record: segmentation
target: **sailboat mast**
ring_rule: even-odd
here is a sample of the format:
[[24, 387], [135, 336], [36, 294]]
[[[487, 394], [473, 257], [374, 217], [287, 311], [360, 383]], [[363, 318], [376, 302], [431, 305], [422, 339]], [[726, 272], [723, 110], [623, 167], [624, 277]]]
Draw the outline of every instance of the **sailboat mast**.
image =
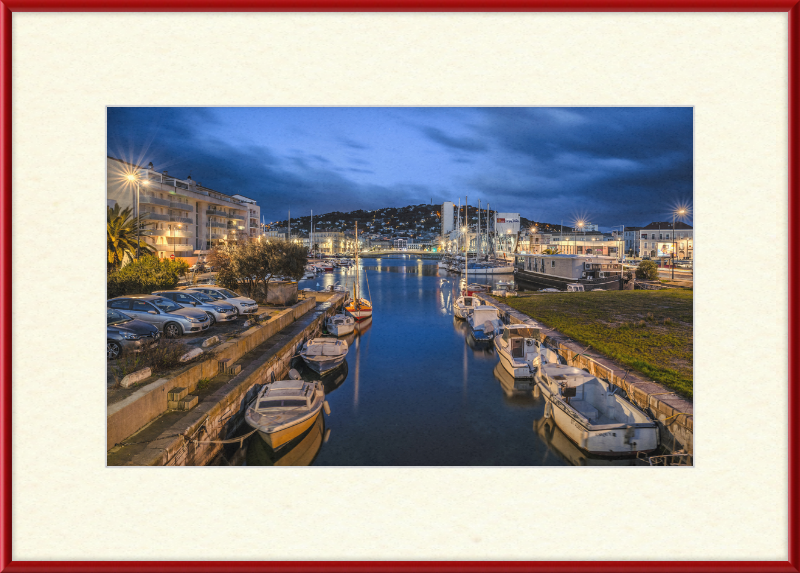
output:
[[468, 196], [465, 196], [465, 226], [466, 230], [465, 237], [465, 285], [468, 285], [468, 261], [469, 239], [469, 231], [468, 208]]
[[481, 200], [479, 200], [478, 213], [478, 218], [476, 236], [476, 262], [480, 256], [481, 252], [481, 241], [480, 230], [481, 208]]
[[357, 310], [358, 298], [359, 267], [358, 239], [357, 220], [355, 223], [355, 229], [356, 251], [356, 279], [354, 287], [355, 291], [354, 306]]

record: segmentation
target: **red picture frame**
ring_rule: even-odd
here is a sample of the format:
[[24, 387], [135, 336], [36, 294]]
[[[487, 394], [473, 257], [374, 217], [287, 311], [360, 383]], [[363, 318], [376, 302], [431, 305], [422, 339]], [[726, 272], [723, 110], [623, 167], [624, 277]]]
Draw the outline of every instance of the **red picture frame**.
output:
[[[0, 2], [1, 57], [0, 62], [0, 132], [0, 301], [3, 318], [0, 333], [0, 477], [2, 484], [0, 491], [0, 571], [7, 572], [169, 572], [174, 573], [194, 571], [227, 572], [285, 571], [289, 572], [404, 571], [444, 573], [470, 571], [504, 572], [545, 571], [610, 573], [640, 571], [659, 572], [800, 572], [798, 516], [798, 439], [799, 435], [797, 378], [798, 354], [797, 265], [789, 265], [789, 360], [788, 561], [538, 561], [534, 562], [390, 561], [314, 561], [255, 562], [151, 561], [123, 562], [112, 561], [18, 562], [11, 561], [12, 522], [11, 389], [11, 239], [11, 63], [12, 37], [11, 20], [13, 12], [170, 12], [181, 11], [204, 12], [224, 11], [319, 12], [614, 12], [789, 12], [789, 179], [789, 229], [798, 223], [798, 184], [800, 129], [798, 94], [798, 56], [800, 52], [800, 0], [373, 0], [274, 0], [267, 2], [248, 0], [54, 0], [7, 0]], [[789, 240], [789, 260], [795, 260], [798, 253], [797, 240]]]

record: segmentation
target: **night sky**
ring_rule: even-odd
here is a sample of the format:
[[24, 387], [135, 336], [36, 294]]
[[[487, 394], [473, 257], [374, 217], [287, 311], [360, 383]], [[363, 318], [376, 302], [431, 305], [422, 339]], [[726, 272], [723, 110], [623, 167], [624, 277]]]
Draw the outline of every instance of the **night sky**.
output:
[[489, 202], [492, 210], [516, 212], [534, 221], [568, 225], [581, 218], [607, 231], [616, 225], [645, 225], [653, 221], [669, 221], [676, 206], [691, 206], [693, 193], [693, 110], [689, 108], [493, 108], [108, 108], [108, 155], [143, 165], [152, 161], [155, 168], [183, 180], [189, 175], [204, 186], [229, 194], [241, 194], [257, 200], [266, 221], [285, 219], [289, 208], [293, 217], [337, 211], [366, 210], [423, 203], [463, 200], [468, 194], [470, 207]]

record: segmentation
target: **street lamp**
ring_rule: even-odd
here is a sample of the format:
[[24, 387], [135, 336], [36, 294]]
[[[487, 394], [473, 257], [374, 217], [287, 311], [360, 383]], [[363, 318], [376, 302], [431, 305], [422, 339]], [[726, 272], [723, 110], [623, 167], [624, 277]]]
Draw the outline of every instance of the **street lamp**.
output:
[[[137, 236], [137, 241], [136, 260], [138, 261], [140, 254], [140, 229], [141, 225], [140, 220], [139, 201], [140, 193], [140, 185], [139, 187], [140, 179], [135, 174], [131, 173], [126, 175], [126, 178], [131, 182], [136, 183], [136, 214]], [[148, 185], [149, 181], [145, 180], [141, 184]]]
[[686, 208], [679, 208], [673, 212], [673, 223], [672, 227], [673, 241], [672, 262], [671, 277], [674, 281], [675, 256], [676, 243], [675, 238], [675, 223], [676, 215], [680, 215], [682, 217], [687, 212]]
[[[170, 234], [173, 239], [173, 251], [172, 258], [174, 261], [175, 255], [174, 231], [171, 224], [169, 224], [168, 227]], [[181, 224], [177, 224], [176, 226], [177, 230], [181, 228]]]

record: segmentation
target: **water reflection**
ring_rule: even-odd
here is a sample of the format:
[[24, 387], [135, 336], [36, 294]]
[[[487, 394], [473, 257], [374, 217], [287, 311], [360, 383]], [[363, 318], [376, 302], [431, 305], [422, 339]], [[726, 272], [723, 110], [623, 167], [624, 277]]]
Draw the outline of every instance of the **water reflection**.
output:
[[276, 451], [272, 450], [265, 442], [256, 435], [252, 436], [248, 441], [246, 455], [246, 465], [251, 466], [306, 466], [311, 465], [318, 454], [322, 445], [325, 432], [325, 426], [324, 415], [320, 412], [314, 425], [305, 433]]
[[573, 443], [566, 436], [556, 425], [552, 418], [546, 418], [542, 417], [533, 421], [533, 431], [549, 446], [550, 450], [563, 460], [572, 465], [579, 466], [625, 466], [642, 465], [634, 458], [608, 458], [591, 456], [582, 451]]
[[495, 378], [500, 384], [507, 399], [516, 404], [532, 404], [538, 400], [538, 393], [534, 395], [535, 381], [532, 379], [515, 379], [503, 366], [499, 361], [493, 370], [493, 374]]

